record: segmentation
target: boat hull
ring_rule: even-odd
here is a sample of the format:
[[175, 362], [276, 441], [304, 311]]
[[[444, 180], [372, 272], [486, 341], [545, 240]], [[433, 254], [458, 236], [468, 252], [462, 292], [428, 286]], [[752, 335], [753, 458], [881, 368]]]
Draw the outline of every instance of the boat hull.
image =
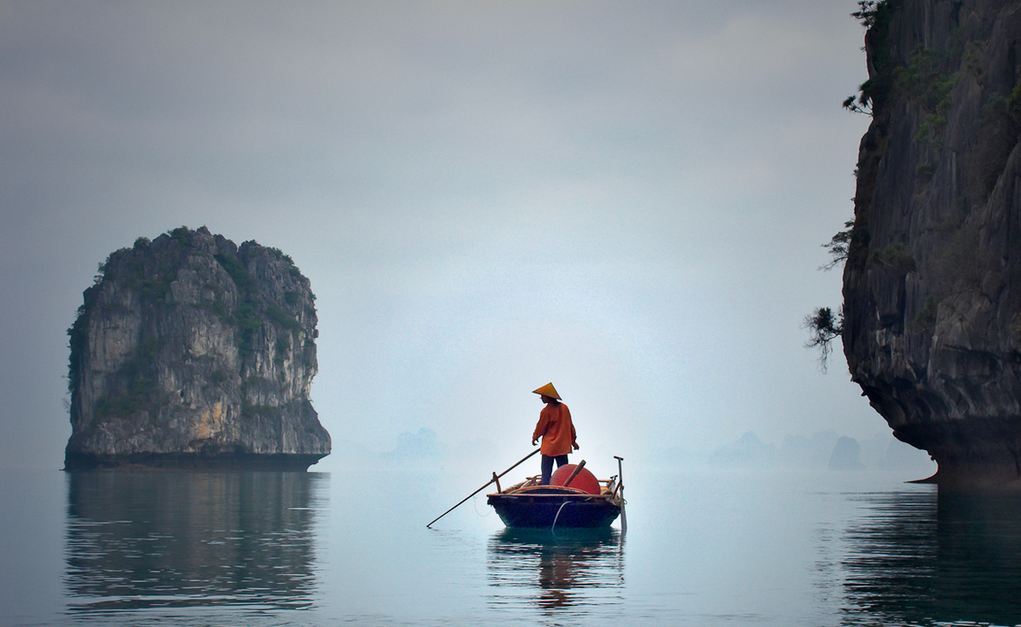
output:
[[512, 528], [607, 528], [620, 515], [620, 506], [612, 499], [602, 496], [535, 494], [489, 494], [487, 503], [494, 508], [506, 526]]

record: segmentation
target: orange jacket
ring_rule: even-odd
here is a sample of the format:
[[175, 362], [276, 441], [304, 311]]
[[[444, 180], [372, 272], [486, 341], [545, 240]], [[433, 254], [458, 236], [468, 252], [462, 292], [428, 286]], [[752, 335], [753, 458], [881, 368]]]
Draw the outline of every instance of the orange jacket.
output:
[[533, 441], [542, 436], [541, 454], [552, 457], [569, 454], [576, 441], [576, 433], [569, 410], [566, 404], [560, 403], [550, 403], [543, 408], [533, 434]]

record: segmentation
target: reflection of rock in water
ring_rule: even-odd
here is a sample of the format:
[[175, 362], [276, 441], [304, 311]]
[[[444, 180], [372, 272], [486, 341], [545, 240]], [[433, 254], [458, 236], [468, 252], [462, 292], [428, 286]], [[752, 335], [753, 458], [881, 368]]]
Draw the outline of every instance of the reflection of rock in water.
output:
[[329, 476], [296, 472], [152, 472], [98, 471], [69, 474], [65, 580], [72, 612], [100, 613], [157, 607], [226, 606], [249, 605], [266, 608], [298, 608], [310, 605], [314, 586], [312, 508], [322, 491], [317, 485]]
[[604, 617], [608, 606], [621, 604], [623, 599], [623, 537], [615, 530], [567, 530], [554, 533], [544, 530], [519, 530], [507, 529], [492, 536], [489, 543], [488, 568], [490, 585], [493, 589], [491, 600], [492, 607], [516, 610], [539, 607], [546, 614], [585, 616], [588, 612], [597, 611]]
[[1021, 501], [1012, 494], [938, 494], [934, 491], [868, 495], [866, 505], [870, 511], [862, 522], [848, 530], [849, 547], [843, 566], [848, 619], [852, 622], [873, 621], [889, 624], [943, 621], [970, 621], [1016, 624], [1021, 616]]

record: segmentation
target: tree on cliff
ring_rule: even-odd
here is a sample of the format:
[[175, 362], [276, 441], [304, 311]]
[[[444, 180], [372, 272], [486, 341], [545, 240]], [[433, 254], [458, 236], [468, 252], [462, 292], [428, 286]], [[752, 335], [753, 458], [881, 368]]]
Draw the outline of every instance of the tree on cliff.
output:
[[848, 255], [851, 241], [854, 224], [854, 220], [849, 220], [844, 223], [844, 228], [833, 236], [829, 242], [822, 245], [829, 253], [831, 257], [831, 261], [820, 268], [824, 270], [830, 270], [845, 261]]
[[[828, 359], [832, 351], [832, 342], [842, 335], [844, 317], [842, 307], [835, 316], [831, 307], [818, 307], [810, 314], [805, 317], [802, 326], [809, 330], [810, 338], [805, 344], [806, 348], [820, 349], [820, 356], [819, 361], [821, 370], [825, 372], [828, 366]], [[851, 245], [854, 228], [854, 220], [844, 222], [844, 228], [833, 236], [829, 242], [822, 245], [828, 252], [831, 258], [829, 262], [820, 267], [820, 270], [828, 271], [843, 263], [847, 258]]]
[[[820, 367], [825, 373], [832, 350], [832, 342], [842, 335], [844, 320], [843, 307], [835, 315], [831, 307], [819, 307], [805, 317], [802, 327], [809, 330], [810, 336], [806, 348], [818, 348], [820, 352]], [[858, 10], [850, 14], [872, 33], [886, 32], [893, 11], [897, 8], [897, 0], [858, 0]], [[860, 85], [857, 94], [852, 94], [843, 101], [843, 107], [851, 112], [872, 115], [875, 100], [883, 95], [888, 86], [888, 72], [882, 71]], [[856, 232], [854, 219], [844, 222], [843, 228], [834, 235], [829, 242], [822, 245], [830, 254], [831, 260], [819, 268], [828, 271], [842, 264], [848, 257]], [[885, 70], [887, 63], [886, 55], [874, 55], [873, 61], [877, 68]]]
[[820, 352], [820, 367], [824, 372], [827, 368], [829, 355], [832, 351], [832, 341], [841, 335], [843, 328], [843, 314], [842, 310], [835, 316], [831, 308], [827, 307], [818, 307], [812, 313], [805, 317], [803, 327], [809, 329], [810, 337], [806, 344], [806, 348], [818, 348]]

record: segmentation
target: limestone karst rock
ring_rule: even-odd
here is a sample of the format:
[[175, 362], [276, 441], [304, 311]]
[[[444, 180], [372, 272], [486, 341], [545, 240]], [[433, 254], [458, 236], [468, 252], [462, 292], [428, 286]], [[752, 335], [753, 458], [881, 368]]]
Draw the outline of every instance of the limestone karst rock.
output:
[[852, 470], [860, 470], [865, 468], [860, 459], [861, 451], [861, 447], [858, 441], [852, 438], [845, 436], [841, 436], [835, 443], [828, 462], [827, 467], [830, 470], [837, 470], [841, 471]]
[[66, 469], [118, 464], [185, 465], [231, 465], [305, 468], [330, 452], [331, 441], [309, 400], [310, 384], [317, 371], [315, 338], [317, 318], [309, 282], [283, 252], [249, 241], [239, 246], [203, 227], [193, 231], [183, 227], [111, 254], [85, 295], [70, 333], [69, 372], [71, 435], [65, 451]]
[[844, 350], [853, 379], [901, 440], [928, 451], [940, 466], [935, 479], [943, 485], [1017, 482], [1021, 476], [1021, 120], [1021, 3], [1017, 0], [883, 0], [865, 8], [871, 26], [866, 35], [869, 80], [862, 89], [874, 117], [860, 145], [852, 238], [844, 273]]

